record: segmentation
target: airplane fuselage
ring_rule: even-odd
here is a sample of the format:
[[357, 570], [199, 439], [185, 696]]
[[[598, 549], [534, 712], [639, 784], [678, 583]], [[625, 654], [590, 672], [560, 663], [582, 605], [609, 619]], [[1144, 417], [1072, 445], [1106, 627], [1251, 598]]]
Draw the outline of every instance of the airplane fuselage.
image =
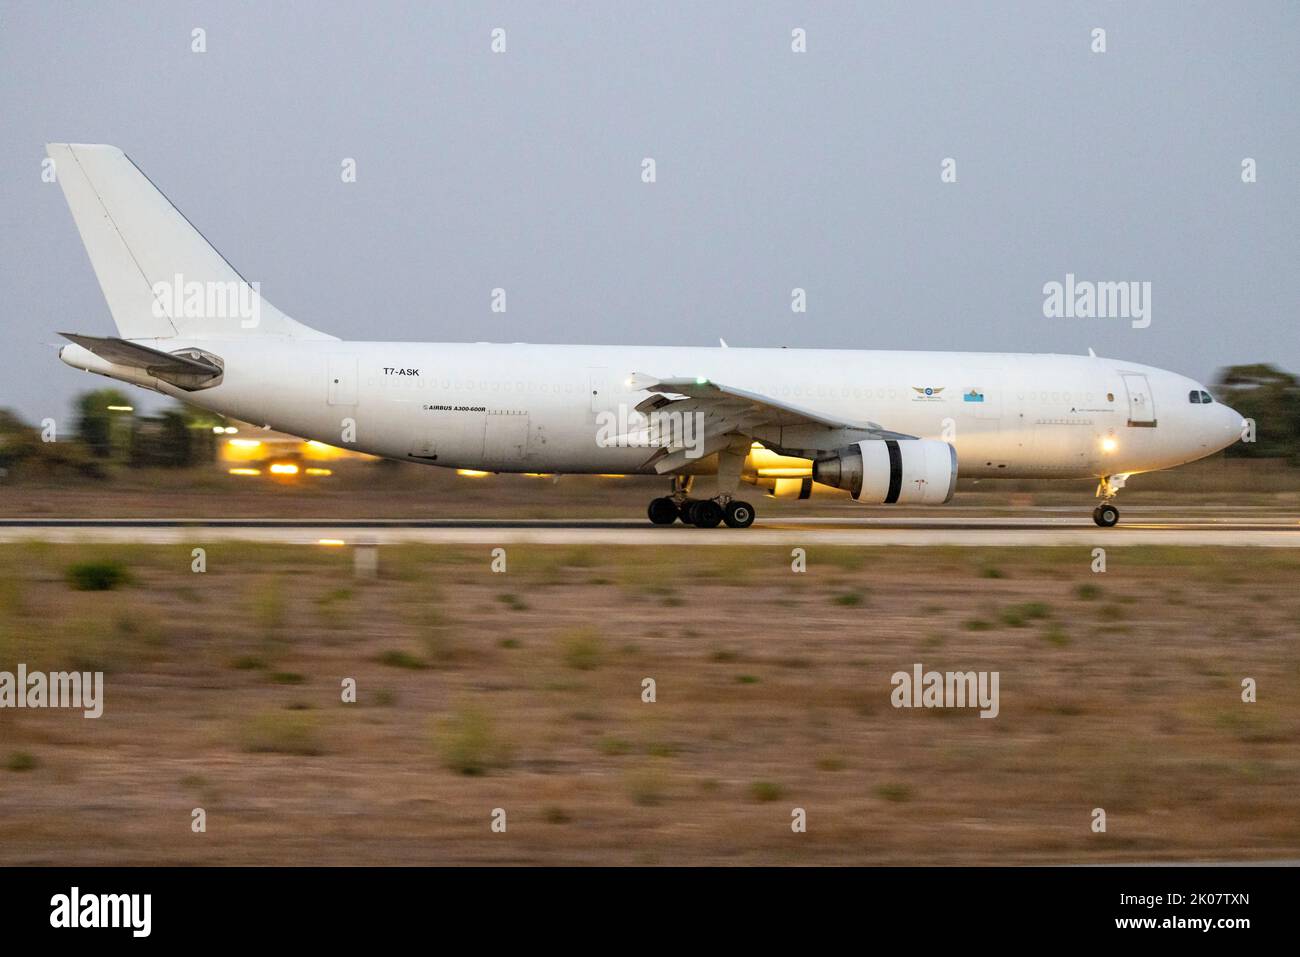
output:
[[[1180, 465], [1220, 450], [1238, 437], [1241, 419], [1226, 406], [1188, 400], [1204, 387], [1186, 376], [1140, 364], [1090, 356], [833, 350], [316, 341], [267, 338], [196, 340], [195, 345], [221, 357], [225, 369], [218, 385], [190, 393], [154, 379], [154, 388], [222, 414], [297, 435], [386, 457], [451, 467], [510, 472], [624, 473], [653, 472], [647, 448], [603, 445], [598, 439], [599, 423], [626, 413], [651, 394], [628, 384], [635, 373], [716, 381], [837, 418], [880, 423], [891, 431], [948, 441], [956, 448], [961, 476], [1078, 478], [1140, 472]], [[779, 434], [754, 436], [769, 447], [787, 444]], [[171, 339], [150, 344], [175, 352], [187, 343]]]

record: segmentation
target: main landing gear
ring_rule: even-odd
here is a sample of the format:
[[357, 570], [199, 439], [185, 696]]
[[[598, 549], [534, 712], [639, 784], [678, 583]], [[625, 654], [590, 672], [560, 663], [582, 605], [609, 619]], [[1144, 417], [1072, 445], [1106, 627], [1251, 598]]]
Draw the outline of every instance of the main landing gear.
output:
[[748, 528], [754, 523], [755, 511], [751, 504], [733, 497], [739, 486], [743, 464], [751, 446], [750, 439], [737, 435], [719, 454], [716, 481], [716, 495], [708, 499], [693, 499], [688, 497], [695, 479], [692, 475], [673, 475], [672, 495], [655, 499], [649, 503], [648, 514], [651, 522], [658, 525], [669, 525], [679, 518], [683, 523], [702, 528], [714, 528], [723, 523], [732, 528]]
[[703, 528], [714, 528], [724, 523], [731, 528], [748, 528], [753, 522], [756, 514], [752, 505], [723, 492], [711, 499], [693, 499], [688, 496], [693, 483], [693, 476], [674, 476], [672, 495], [654, 499], [649, 504], [647, 511], [650, 521], [657, 525], [670, 525], [679, 519], [685, 524]]
[[1093, 520], [1099, 527], [1108, 528], [1115, 526], [1119, 520], [1119, 511], [1111, 502], [1121, 488], [1126, 484], [1127, 473], [1101, 477], [1096, 495], [1104, 500], [1093, 511]]
[[731, 498], [724, 503], [716, 499], [695, 500], [683, 498], [680, 502], [671, 497], [661, 497], [651, 501], [647, 510], [650, 521], [657, 525], [670, 525], [680, 518], [683, 523], [701, 528], [714, 528], [724, 523], [731, 528], [746, 528], [753, 524], [755, 514], [753, 506], [747, 502]]

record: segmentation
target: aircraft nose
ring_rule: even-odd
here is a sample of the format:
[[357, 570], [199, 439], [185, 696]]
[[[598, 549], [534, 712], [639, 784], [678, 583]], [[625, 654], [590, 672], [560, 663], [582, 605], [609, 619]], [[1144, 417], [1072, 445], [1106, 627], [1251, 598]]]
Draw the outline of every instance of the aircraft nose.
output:
[[1241, 439], [1244, 433], [1244, 420], [1240, 413], [1228, 406], [1220, 405], [1220, 416], [1221, 424], [1219, 428], [1222, 443], [1221, 447], [1226, 447]]

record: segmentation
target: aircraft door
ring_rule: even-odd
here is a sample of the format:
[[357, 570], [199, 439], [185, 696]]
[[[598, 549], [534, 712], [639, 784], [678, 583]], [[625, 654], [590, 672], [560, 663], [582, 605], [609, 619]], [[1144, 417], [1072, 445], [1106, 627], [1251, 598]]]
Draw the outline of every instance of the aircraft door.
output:
[[525, 412], [503, 411], [501, 412], [489, 412], [486, 417], [483, 456], [485, 462], [489, 464], [506, 465], [522, 463], [527, 453], [529, 430], [529, 415]]
[[1122, 378], [1126, 389], [1128, 402], [1128, 418], [1127, 425], [1131, 427], [1155, 427], [1157, 423], [1153, 400], [1147, 377], [1143, 374], [1123, 373]]

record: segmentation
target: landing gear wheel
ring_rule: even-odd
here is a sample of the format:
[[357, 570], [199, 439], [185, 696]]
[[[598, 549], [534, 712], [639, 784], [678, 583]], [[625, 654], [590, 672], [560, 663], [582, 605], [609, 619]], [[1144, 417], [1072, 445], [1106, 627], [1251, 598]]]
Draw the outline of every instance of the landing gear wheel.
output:
[[683, 524], [690, 525], [695, 524], [694, 519], [694, 509], [698, 502], [694, 500], [688, 500], [680, 504], [678, 515]]
[[715, 528], [722, 522], [724, 515], [722, 506], [711, 500], [704, 500], [693, 503], [690, 521], [699, 528]]
[[746, 528], [753, 524], [755, 516], [753, 507], [747, 502], [732, 500], [726, 506], [724, 510], [724, 520], [727, 526], [733, 528]]
[[1094, 509], [1093, 516], [1094, 521], [1098, 526], [1106, 528], [1112, 527], [1116, 525], [1119, 519], [1119, 514], [1118, 510], [1115, 506], [1108, 504], [1103, 504], [1098, 506]]
[[656, 525], [671, 525], [678, 519], [678, 505], [669, 497], [660, 497], [652, 500], [649, 504], [647, 512], [650, 521]]

